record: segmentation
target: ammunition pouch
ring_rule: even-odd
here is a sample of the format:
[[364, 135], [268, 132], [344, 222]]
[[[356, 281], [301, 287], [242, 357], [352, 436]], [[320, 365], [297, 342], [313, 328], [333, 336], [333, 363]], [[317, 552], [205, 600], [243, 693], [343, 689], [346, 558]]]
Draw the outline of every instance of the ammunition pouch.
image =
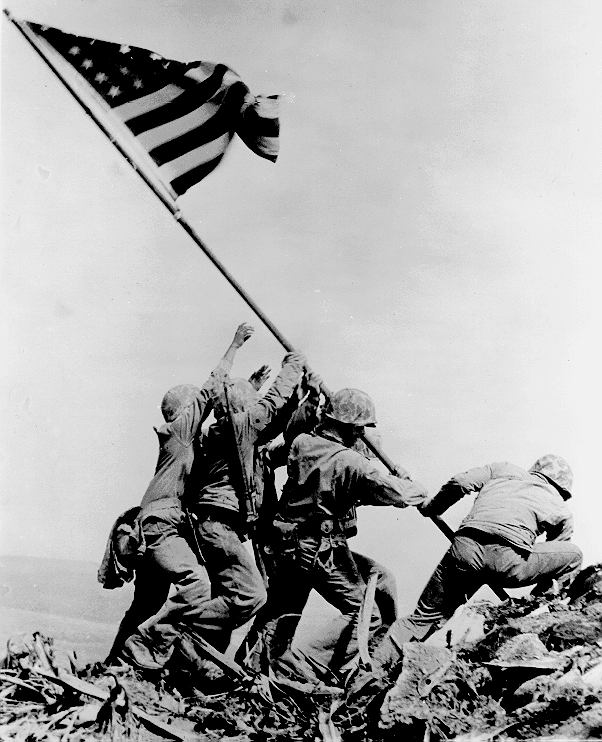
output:
[[272, 525], [272, 531], [267, 548], [268, 552], [277, 555], [284, 555], [293, 556], [297, 550], [299, 539], [299, 523], [275, 519]]

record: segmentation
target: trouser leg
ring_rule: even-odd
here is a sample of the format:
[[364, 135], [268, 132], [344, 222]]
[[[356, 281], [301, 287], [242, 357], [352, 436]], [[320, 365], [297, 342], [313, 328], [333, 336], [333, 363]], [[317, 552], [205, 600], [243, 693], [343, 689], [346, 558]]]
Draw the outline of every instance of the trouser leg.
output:
[[[357, 654], [357, 633], [359, 613], [364, 598], [366, 585], [359, 572], [358, 567], [344, 537], [332, 537], [329, 548], [324, 548], [324, 543], [316, 561], [314, 572], [314, 588], [323, 598], [340, 611], [340, 615], [331, 620], [323, 629], [313, 642], [313, 649], [319, 661], [332, 669], [338, 669]], [[371, 636], [381, 626], [379, 608], [374, 604], [369, 630]]]
[[144, 517], [141, 523], [147, 546], [145, 559], [151, 563], [154, 571], [175, 586], [175, 592], [152, 617], [142, 623], [126, 642], [126, 654], [139, 665], [151, 668], [163, 666], [169, 657], [175, 640], [180, 636], [182, 626], [194, 626], [196, 616], [202, 604], [209, 600], [211, 589], [206, 569], [198, 563], [198, 559], [180, 532], [182, 514], [178, 508], [167, 508], [155, 511]]
[[397, 661], [401, 646], [406, 642], [413, 640], [424, 641], [450, 618], [458, 607], [472, 596], [485, 583], [482, 545], [467, 537], [456, 536], [452, 545], [438, 565], [423, 591], [413, 613], [396, 620], [375, 650], [373, 657], [377, 666]]
[[490, 579], [506, 587], [519, 587], [537, 583], [538, 585], [551, 583], [553, 579], [569, 580], [573, 578], [579, 569], [583, 559], [581, 551], [575, 544], [565, 541], [552, 541], [533, 544], [533, 552], [523, 552], [501, 544], [487, 546], [485, 552], [486, 566], [490, 573]]
[[[353, 653], [354, 647], [353, 627], [350, 623], [349, 616], [341, 615], [333, 619], [320, 630], [319, 634], [313, 636], [308, 640], [299, 643], [298, 648], [305, 654], [310, 656], [325, 667], [338, 669], [343, 662], [340, 655], [349, 656]], [[373, 573], [378, 575], [378, 581], [376, 586], [375, 603], [370, 630], [372, 634], [383, 629], [382, 615], [383, 611], [388, 621], [387, 629], [395, 620], [397, 609], [397, 600], [395, 578], [389, 570], [368, 557], [352, 551], [351, 555], [362, 583], [362, 602], [365, 591], [365, 586]], [[356, 582], [357, 578], [354, 574], [352, 582]], [[346, 637], [343, 632], [348, 632]]]
[[270, 580], [267, 603], [257, 618], [257, 633], [262, 635], [265, 646], [265, 658], [270, 666], [280, 671], [283, 665], [294, 666], [298, 663], [292, 652], [293, 639], [312, 588], [312, 579], [311, 570], [296, 556], [287, 555], [277, 560], [275, 572]]
[[260, 574], [251, 556], [242, 543], [237, 533], [227, 524], [215, 518], [204, 519], [198, 526], [198, 539], [204, 557], [211, 582], [211, 598], [195, 611], [192, 622], [196, 630], [218, 650], [225, 651], [229, 645], [232, 631], [241, 626], [253, 617], [266, 601], [266, 591]]
[[237, 661], [242, 662], [250, 661], [254, 669], [265, 671], [270, 660], [275, 661], [286, 652], [290, 650], [295, 632], [312, 588], [311, 584], [310, 565], [301, 561], [297, 553], [291, 551], [271, 556], [273, 563], [267, 593], [267, 599], [256, 615], [252, 625], [236, 656]]
[[106, 659], [107, 662], [116, 660], [121, 652], [125, 642], [136, 630], [139, 625], [158, 612], [168, 598], [172, 578], [155, 564], [151, 554], [140, 557], [136, 570], [134, 594], [132, 602], [121, 622], [110, 651]]

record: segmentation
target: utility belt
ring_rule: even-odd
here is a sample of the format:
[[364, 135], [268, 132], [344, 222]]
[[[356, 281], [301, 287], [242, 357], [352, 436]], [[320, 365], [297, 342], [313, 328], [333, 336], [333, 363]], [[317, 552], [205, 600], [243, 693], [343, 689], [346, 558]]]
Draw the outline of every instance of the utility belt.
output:
[[218, 522], [228, 526], [239, 533], [243, 531], [243, 520], [239, 512], [215, 505], [200, 505], [189, 508], [199, 522], [210, 521]]
[[312, 537], [320, 537], [345, 533], [342, 523], [339, 520], [331, 518], [315, 518], [300, 522], [287, 521], [277, 518], [273, 522], [274, 536], [286, 539]]

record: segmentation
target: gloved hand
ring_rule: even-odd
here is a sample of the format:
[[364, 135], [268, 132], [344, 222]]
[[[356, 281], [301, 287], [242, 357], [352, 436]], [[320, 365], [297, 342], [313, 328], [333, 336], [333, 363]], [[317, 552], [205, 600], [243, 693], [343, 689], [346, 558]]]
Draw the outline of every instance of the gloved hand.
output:
[[431, 517], [440, 515], [461, 498], [462, 492], [457, 482], [451, 480], [443, 485], [435, 495], [427, 499], [419, 508], [420, 512], [426, 517]]
[[307, 366], [307, 360], [304, 354], [297, 352], [292, 352], [285, 355], [282, 362], [282, 367], [288, 364], [297, 364], [304, 368]]
[[434, 495], [424, 500], [421, 504], [417, 506], [418, 511], [425, 517], [431, 517], [435, 515], [439, 515], [436, 507], [434, 502], [437, 495]]

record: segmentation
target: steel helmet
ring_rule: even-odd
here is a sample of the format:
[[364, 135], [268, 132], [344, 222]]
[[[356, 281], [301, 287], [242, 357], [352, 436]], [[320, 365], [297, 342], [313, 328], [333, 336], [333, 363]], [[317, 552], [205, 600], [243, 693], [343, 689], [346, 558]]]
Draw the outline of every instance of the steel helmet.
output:
[[193, 403], [201, 392], [199, 388], [193, 385], [187, 384], [183, 384], [171, 388], [164, 396], [161, 405], [161, 411], [166, 422], [170, 422], [180, 415], [186, 407]]
[[539, 473], [543, 475], [558, 487], [562, 489], [570, 498], [573, 481], [573, 473], [568, 463], [562, 457], [552, 454], [548, 454], [538, 459], [531, 468], [529, 472]]
[[373, 401], [366, 393], [354, 388], [344, 388], [332, 396], [328, 403], [324, 414], [328, 417], [342, 423], [357, 426], [373, 426], [376, 424], [375, 407]]

